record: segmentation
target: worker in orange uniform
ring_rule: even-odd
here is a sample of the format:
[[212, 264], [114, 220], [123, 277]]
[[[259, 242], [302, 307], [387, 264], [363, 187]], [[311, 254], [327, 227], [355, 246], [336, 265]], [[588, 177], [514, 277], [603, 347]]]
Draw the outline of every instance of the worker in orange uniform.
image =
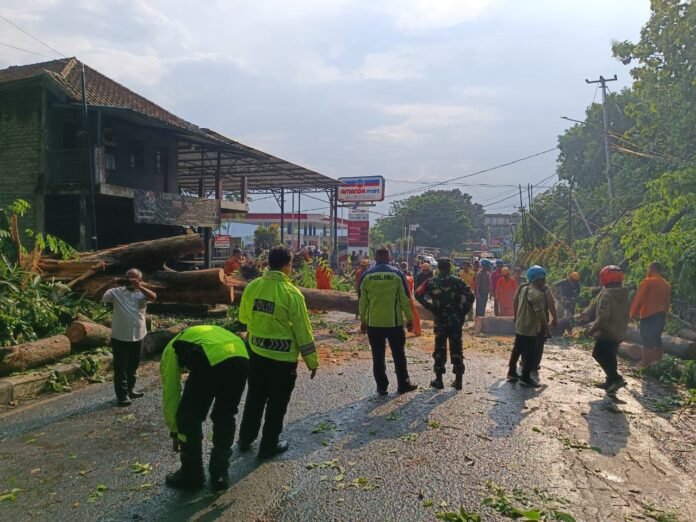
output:
[[518, 287], [518, 284], [515, 278], [511, 277], [509, 268], [504, 266], [501, 270], [501, 277], [498, 279], [495, 290], [495, 298], [498, 303], [498, 315], [502, 317], [510, 317], [514, 316], [514, 312], [513, 297]]
[[224, 268], [224, 274], [230, 275], [235, 272], [239, 271], [242, 265], [243, 259], [242, 252], [240, 248], [236, 247], [233, 251], [231, 256], [225, 261]]
[[412, 332], [417, 337], [421, 336], [422, 332], [419, 314], [415, 304], [414, 291], [415, 291], [414, 284], [414, 279], [408, 269], [408, 265], [405, 261], [399, 265], [406, 278], [409, 294], [411, 304], [411, 308], [413, 316], [413, 327]]
[[662, 276], [663, 266], [658, 262], [654, 262], [649, 265], [647, 277], [641, 283], [637, 293], [633, 300], [630, 310], [630, 319], [640, 318], [640, 332], [643, 343], [643, 354], [642, 363], [643, 367], [647, 367], [661, 360], [663, 353], [662, 341], [661, 337], [665, 326], [666, 316], [670, 309], [671, 299], [671, 286]]
[[317, 265], [316, 271], [316, 275], [317, 289], [322, 290], [331, 290], [332, 286], [331, 285], [334, 273], [326, 259], [320, 258]]

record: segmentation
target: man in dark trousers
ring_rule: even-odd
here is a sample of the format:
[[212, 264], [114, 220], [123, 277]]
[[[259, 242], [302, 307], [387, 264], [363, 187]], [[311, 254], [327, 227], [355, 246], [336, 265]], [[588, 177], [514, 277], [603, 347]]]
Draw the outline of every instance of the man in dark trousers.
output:
[[284, 417], [296, 382], [298, 360], [300, 355], [311, 372], [311, 379], [315, 377], [319, 362], [304, 297], [298, 288], [292, 284], [288, 276], [291, 272], [293, 256], [285, 246], [278, 246], [271, 249], [268, 256], [269, 270], [261, 277], [248, 284], [243, 293], [240, 305], [239, 320], [248, 327], [248, 340], [251, 350], [249, 385], [239, 436], [239, 449], [243, 452], [248, 450], [258, 435], [265, 409], [265, 419], [258, 455], [260, 459], [269, 458], [288, 450], [290, 443], [279, 439], [283, 426]]
[[383, 247], [377, 250], [375, 254], [376, 265], [363, 275], [360, 291], [359, 308], [362, 332], [367, 334], [373, 357], [373, 372], [379, 395], [387, 395], [389, 382], [386, 374], [385, 353], [388, 339], [395, 366], [399, 394], [414, 391], [418, 387], [410, 382], [405, 351], [404, 316], [408, 332], [413, 330], [413, 319], [407, 282], [403, 273], [398, 269], [390, 265], [390, 251]]
[[[205, 480], [202, 456], [202, 425], [214, 401], [211, 417], [213, 424], [213, 447], [210, 455], [209, 468], [211, 484], [214, 489], [226, 489], [228, 485], [228, 470], [235, 430], [235, 417], [247, 379], [248, 365], [248, 353], [244, 341], [233, 333], [215, 325], [198, 325], [186, 329], [173, 338], [163, 351], [160, 369], [163, 388], [163, 407], [165, 420], [174, 441], [174, 450], [180, 452], [181, 468], [166, 477], [167, 484], [176, 488], [193, 489], [202, 486]], [[181, 389], [181, 368], [190, 370], [182, 396]]]
[[433, 354], [435, 378], [430, 385], [437, 389], [444, 389], [442, 377], [446, 371], [447, 353], [447, 344], [449, 340], [450, 356], [455, 379], [452, 385], [458, 390], [462, 390], [462, 379], [465, 369], [463, 357], [462, 330], [466, 315], [471, 309], [474, 299], [474, 295], [466, 283], [459, 278], [451, 275], [451, 260], [441, 258], [438, 262], [438, 275], [422, 284], [416, 291], [416, 299], [427, 309], [433, 312], [435, 319], [434, 323], [435, 345]]
[[481, 317], [485, 316], [486, 308], [491, 290], [491, 276], [490, 272], [493, 265], [488, 259], [482, 259], [480, 263], [480, 269], [476, 274], [474, 279], [475, 281], [476, 316]]
[[117, 279], [118, 287], [107, 290], [102, 297], [102, 302], [113, 305], [113, 316], [111, 334], [111, 345], [113, 353], [113, 359], [114, 387], [118, 406], [124, 407], [132, 404], [131, 399], [143, 397], [143, 392], [135, 390], [136, 376], [140, 361], [140, 356], [142, 341], [147, 333], [146, 324], [146, 311], [147, 301], [156, 301], [156, 294], [143, 284], [141, 271], [134, 268], [127, 271], [124, 279]]

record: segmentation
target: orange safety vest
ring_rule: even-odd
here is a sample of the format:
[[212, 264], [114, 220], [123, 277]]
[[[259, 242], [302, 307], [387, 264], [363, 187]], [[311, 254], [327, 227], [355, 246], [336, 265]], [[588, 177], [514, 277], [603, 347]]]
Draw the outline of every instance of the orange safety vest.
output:
[[499, 311], [499, 316], [513, 316], [514, 314], [513, 297], [518, 285], [517, 281], [511, 277], [507, 279], [504, 276], [499, 278], [495, 290], [495, 297], [498, 303]]

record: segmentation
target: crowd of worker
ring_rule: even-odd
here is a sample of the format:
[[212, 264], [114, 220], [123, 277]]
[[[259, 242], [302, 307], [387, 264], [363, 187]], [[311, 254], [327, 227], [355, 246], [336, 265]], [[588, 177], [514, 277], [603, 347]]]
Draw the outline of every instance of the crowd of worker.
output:
[[[574, 272], [552, 285], [547, 285], [547, 270], [535, 264], [525, 271], [507, 266], [502, 260], [465, 262], [457, 269], [449, 259], [439, 259], [435, 268], [424, 262], [416, 264], [412, 273], [406, 263], [393, 263], [388, 248], [378, 248], [372, 261], [363, 257], [356, 259], [356, 289], [358, 293], [360, 329], [367, 336], [372, 353], [374, 378], [378, 395], [388, 395], [389, 387], [386, 365], [387, 342], [394, 362], [398, 394], [416, 391], [417, 385], [411, 381], [405, 351], [406, 331], [419, 335], [421, 329], [416, 301], [433, 315], [434, 335], [432, 388], [443, 389], [448, 352], [454, 378], [451, 386], [461, 391], [465, 369], [462, 334], [464, 324], [475, 305], [476, 315], [483, 318], [492, 298], [494, 315], [514, 318], [515, 334], [506, 379], [537, 389], [544, 345], [562, 314], [588, 326], [585, 332], [595, 338], [593, 356], [607, 376], [605, 382], [597, 385], [611, 395], [627, 384], [617, 370], [617, 352], [630, 320], [638, 317], [644, 345], [644, 364], [653, 364], [662, 357], [661, 335], [669, 309], [671, 286], [663, 279], [661, 264], [652, 263], [631, 304], [623, 283], [624, 273], [618, 266], [605, 266], [598, 275], [601, 288], [594, 304], [577, 314], [581, 278]], [[160, 364], [164, 418], [182, 465], [165, 479], [174, 488], [198, 488], [205, 483], [202, 424], [210, 411], [213, 429], [208, 471], [213, 489], [228, 488], [228, 471], [236, 429], [235, 419], [244, 390], [248, 390], [237, 441], [240, 452], [247, 452], [261, 433], [257, 458], [266, 459], [287, 451], [289, 443], [281, 439], [284, 419], [296, 381], [298, 360], [302, 358], [313, 380], [320, 364], [304, 296], [290, 278], [296, 258], [308, 255], [307, 251], [294, 256], [285, 246], [277, 246], [266, 253], [259, 276], [249, 282], [242, 295], [238, 320], [246, 327], [246, 334], [236, 334], [215, 325], [194, 325], [177, 334], [165, 347]], [[112, 341], [114, 357], [114, 388], [119, 406], [126, 406], [144, 394], [134, 389], [142, 341], [145, 335], [145, 313], [147, 302], [157, 300], [156, 293], [143, 282], [141, 272], [132, 268], [118, 284], [104, 294], [103, 301], [113, 305]], [[224, 271], [243, 271], [246, 262], [240, 252], [235, 250]], [[327, 259], [318, 258], [317, 266], [329, 270]], [[189, 371], [182, 391], [181, 371]]]

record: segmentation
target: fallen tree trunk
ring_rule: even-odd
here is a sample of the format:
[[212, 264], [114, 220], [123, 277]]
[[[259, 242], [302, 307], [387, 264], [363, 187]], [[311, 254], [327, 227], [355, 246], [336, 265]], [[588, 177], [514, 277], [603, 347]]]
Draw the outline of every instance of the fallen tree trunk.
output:
[[[668, 335], [662, 335], [662, 342], [665, 353], [684, 359], [696, 359], [696, 342]], [[630, 324], [627, 331], [627, 339], [631, 341], [642, 345], [642, 340], [639, 329], [636, 325]]]
[[104, 250], [81, 256], [80, 261], [105, 262], [109, 267], [117, 265], [126, 269], [132, 268], [147, 269], [161, 269], [166, 261], [171, 258], [182, 256], [197, 254], [203, 251], [204, 247], [201, 237], [196, 233], [133, 243]]
[[83, 350], [93, 348], [104, 346], [108, 346], [111, 338], [111, 329], [105, 326], [89, 321], [79, 320], [75, 320], [68, 325], [65, 335], [69, 338], [73, 351]]
[[622, 342], [619, 346], [618, 351], [619, 355], [623, 357], [631, 360], [635, 362], [642, 360], [642, 346], [632, 343]]
[[[306, 305], [308, 309], [337, 311], [355, 314], [358, 312], [358, 296], [351, 292], [346, 292], [331, 290], [322, 290], [300, 287], [299, 288], [305, 298]], [[226, 276], [226, 281], [234, 287], [235, 301], [239, 303], [245, 287], [249, 282], [242, 278], [234, 276]], [[433, 320], [432, 313], [424, 308], [416, 301], [416, 307], [421, 319], [428, 320]]]
[[196, 254], [203, 251], [203, 242], [199, 235], [195, 234], [184, 235], [134, 243], [91, 253], [82, 254], [78, 259], [68, 260], [60, 260], [48, 258], [43, 258], [39, 261], [38, 268], [45, 277], [52, 277], [58, 280], [70, 282], [71, 287], [77, 290], [85, 280], [93, 279], [96, 274], [105, 271], [113, 275], [121, 275], [130, 268], [137, 268], [145, 272], [152, 270], [161, 270], [167, 260], [177, 257]]
[[161, 353], [172, 338], [188, 326], [184, 323], [179, 323], [165, 329], [149, 332], [144, 339], [142, 344], [141, 351], [142, 356], [152, 356]]
[[4, 376], [14, 372], [18, 372], [50, 363], [54, 362], [70, 355], [71, 351], [70, 341], [66, 335], [56, 335], [47, 338], [9, 347], [0, 348], [0, 376]]
[[679, 330], [677, 336], [683, 339], [685, 339], [691, 341], [696, 341], [696, 331], [693, 330], [688, 328], [684, 328], [680, 330]]

